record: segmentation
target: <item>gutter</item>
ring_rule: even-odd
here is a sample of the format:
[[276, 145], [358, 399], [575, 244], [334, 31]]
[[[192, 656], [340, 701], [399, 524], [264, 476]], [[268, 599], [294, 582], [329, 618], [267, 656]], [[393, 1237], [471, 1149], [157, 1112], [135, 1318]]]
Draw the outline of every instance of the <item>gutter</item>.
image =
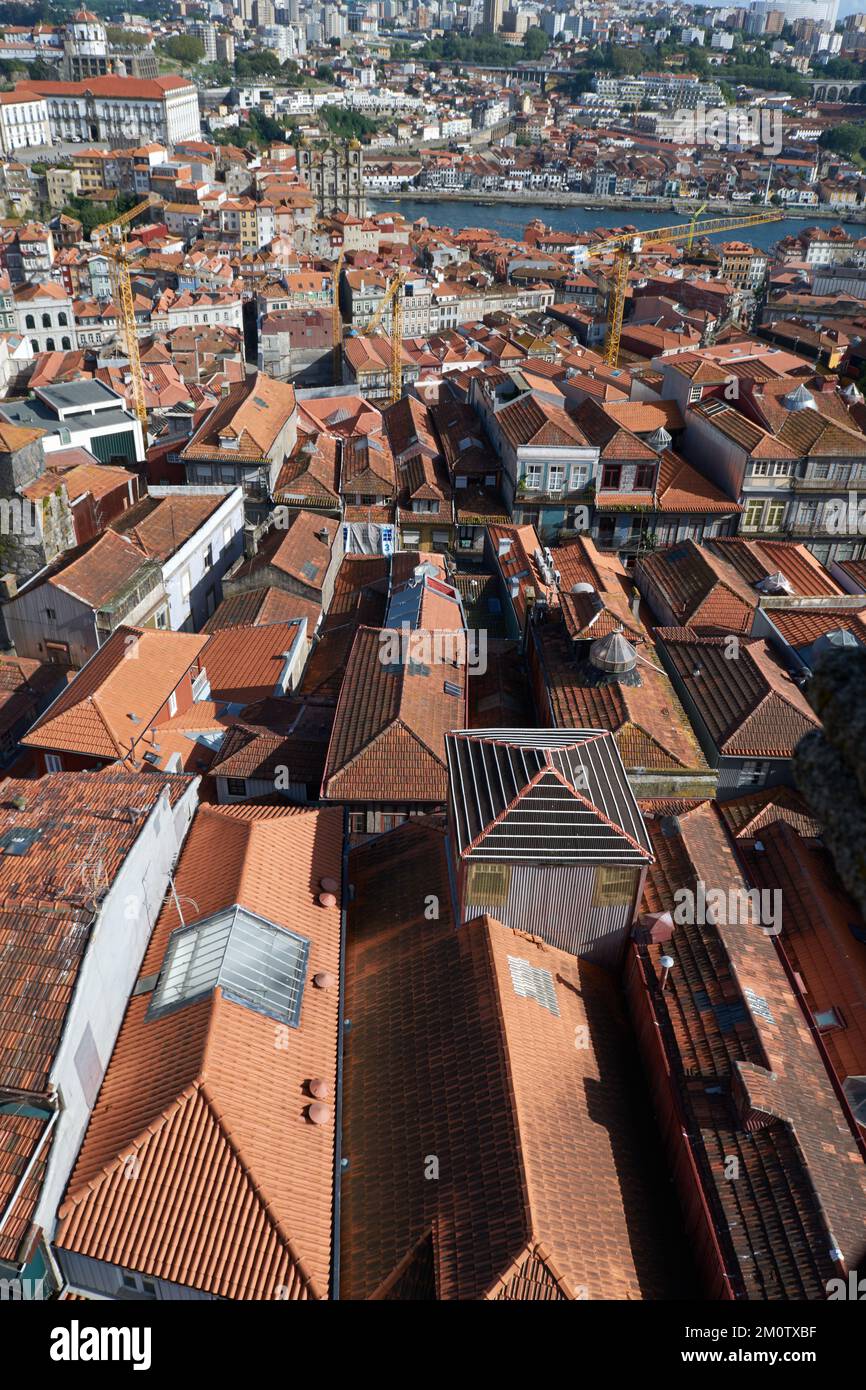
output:
[[[50, 1135], [62, 1112], [60, 1106], [56, 1104], [45, 1128], [18, 1182], [10, 1196], [8, 1201], [0, 1214], [0, 1230], [2, 1230], [8, 1218], [11, 1214]], [[24, 1103], [24, 1113], [30, 1108]], [[34, 1106], [33, 1110], [38, 1110], [40, 1106]]]
[[342, 1157], [343, 1077], [344, 1046], [345, 968], [349, 860], [348, 807], [343, 807], [343, 840], [341, 882], [340, 934], [340, 958], [338, 992], [338, 1026], [335, 1113], [335, 1154], [333, 1216], [333, 1248], [331, 1290], [332, 1301], [338, 1301], [340, 1297], [340, 1273], [341, 1191]]

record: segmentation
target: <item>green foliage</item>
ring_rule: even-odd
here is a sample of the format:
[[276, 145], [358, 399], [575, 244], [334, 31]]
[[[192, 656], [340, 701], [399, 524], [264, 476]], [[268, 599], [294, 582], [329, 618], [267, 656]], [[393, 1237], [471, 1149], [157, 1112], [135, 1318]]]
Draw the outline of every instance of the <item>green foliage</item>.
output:
[[355, 138], [359, 140], [374, 134], [378, 127], [377, 122], [359, 112], [338, 107], [326, 105], [321, 108], [319, 114], [322, 124], [330, 133], [343, 139]]
[[170, 57], [181, 63], [191, 65], [199, 62], [204, 57], [205, 51], [203, 42], [199, 39], [190, 35], [182, 35], [171, 37], [161, 42], [160, 47]]
[[819, 143], [822, 148], [830, 150], [837, 154], [852, 158], [862, 153], [866, 144], [866, 124], [850, 122], [844, 122], [839, 125], [825, 129], [819, 139]]
[[539, 60], [546, 51], [549, 45], [548, 35], [539, 27], [535, 26], [528, 29], [524, 39], [523, 49], [526, 60], [535, 61]]
[[93, 229], [112, 220], [135, 205], [136, 197], [128, 195], [121, 195], [111, 204], [95, 204], [89, 199], [77, 196], [71, 197], [69, 204], [62, 209], [65, 214], [81, 222], [85, 235], [89, 237]]
[[866, 74], [866, 64], [859, 63], [841, 58], [832, 58], [824, 65], [815, 69], [815, 78], [834, 78], [840, 80], [861, 80]]
[[419, 58], [423, 61], [441, 61], [451, 64], [457, 62], [495, 66], [513, 66], [516, 61], [537, 61], [549, 46], [549, 39], [541, 29], [529, 29], [522, 46], [508, 44], [494, 36], [483, 35], [467, 37], [450, 32], [425, 44], [418, 50], [410, 50], [407, 45], [400, 44], [392, 46], [392, 57], [403, 59], [410, 56]]
[[315, 75], [318, 80], [329, 83], [333, 83], [335, 76], [333, 67], [329, 64], [319, 63], [316, 69]]
[[274, 50], [263, 49], [247, 53], [238, 54], [235, 63], [235, 72], [238, 83], [252, 82], [263, 77], [279, 78], [281, 85], [296, 87], [304, 85], [304, 80], [298, 69], [298, 65], [291, 60], [282, 63]]
[[276, 142], [286, 142], [286, 131], [277, 121], [257, 109], [253, 109], [249, 114], [249, 123], [254, 136], [257, 142], [266, 145]]
[[147, 47], [149, 40], [147, 36], [134, 30], [129, 30], [116, 26], [107, 26], [106, 32], [110, 43], [121, 50]]

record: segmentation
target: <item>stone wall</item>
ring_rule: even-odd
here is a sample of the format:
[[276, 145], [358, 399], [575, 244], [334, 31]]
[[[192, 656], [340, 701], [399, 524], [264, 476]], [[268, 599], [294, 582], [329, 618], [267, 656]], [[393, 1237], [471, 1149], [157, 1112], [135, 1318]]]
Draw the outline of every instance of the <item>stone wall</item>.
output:
[[866, 650], [830, 652], [819, 664], [806, 692], [824, 727], [803, 737], [793, 758], [796, 782], [824, 831], [824, 839], [844, 885], [866, 915]]

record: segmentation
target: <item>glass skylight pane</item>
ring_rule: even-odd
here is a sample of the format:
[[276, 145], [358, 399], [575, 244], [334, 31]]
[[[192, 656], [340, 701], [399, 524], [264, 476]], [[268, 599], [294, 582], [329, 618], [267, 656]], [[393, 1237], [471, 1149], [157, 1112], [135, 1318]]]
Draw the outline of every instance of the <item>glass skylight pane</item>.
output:
[[296, 1026], [298, 1020], [309, 951], [309, 941], [234, 906], [231, 910], [175, 932], [169, 944], [161, 976], [150, 1006], [149, 1014], [202, 997], [218, 986], [233, 1000]]
[[533, 999], [540, 1005], [556, 1016], [560, 1015], [553, 979], [549, 971], [545, 969], [534, 967], [524, 960], [509, 955], [507, 958], [514, 991], [518, 996]]

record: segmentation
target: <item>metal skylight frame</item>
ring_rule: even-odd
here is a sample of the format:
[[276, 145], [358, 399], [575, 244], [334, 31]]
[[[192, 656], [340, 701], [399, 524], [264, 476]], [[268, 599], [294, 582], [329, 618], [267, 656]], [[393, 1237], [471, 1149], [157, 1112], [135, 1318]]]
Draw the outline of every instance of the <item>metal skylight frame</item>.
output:
[[158, 981], [146, 1013], [149, 1019], [209, 996], [217, 986], [228, 999], [290, 1026], [298, 1027], [310, 947], [309, 940], [236, 904], [175, 930], [169, 940]]

